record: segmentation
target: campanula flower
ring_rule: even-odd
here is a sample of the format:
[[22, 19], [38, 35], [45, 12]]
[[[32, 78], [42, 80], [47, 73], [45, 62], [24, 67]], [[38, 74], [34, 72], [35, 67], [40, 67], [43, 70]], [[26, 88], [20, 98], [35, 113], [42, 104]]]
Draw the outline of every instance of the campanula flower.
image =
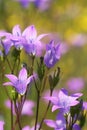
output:
[[69, 81], [66, 82], [66, 86], [67, 85], [69, 90], [73, 92], [77, 92], [81, 91], [84, 87], [85, 86], [85, 82], [83, 78], [81, 77], [73, 77], [67, 80]]
[[0, 130], [4, 130], [4, 121], [0, 121]]
[[58, 62], [61, 56], [60, 51], [60, 44], [56, 44], [55, 46], [53, 39], [48, 45], [47, 43], [46, 50], [46, 54], [44, 56], [44, 62], [48, 68], [50, 68], [54, 66], [57, 62], [57, 60]]
[[23, 31], [23, 36], [26, 38], [27, 42], [23, 44], [24, 46], [25, 51], [29, 54], [37, 55], [38, 51], [38, 48], [40, 52], [40, 48], [42, 50], [43, 45], [41, 41], [40, 40], [47, 35], [49, 34], [42, 34], [38, 36], [37, 37], [37, 32], [35, 27], [36, 26], [32, 25], [28, 27]]
[[[26, 126], [23, 128], [21, 129], [24, 130], [34, 130], [35, 127], [33, 126], [34, 127]], [[39, 129], [39, 124], [37, 124], [36, 129], [37, 130]]]
[[34, 0], [16, 0], [14, 1], [18, 1], [21, 5], [23, 8], [28, 8], [28, 7], [30, 3], [36, 1]]
[[[66, 122], [65, 118], [63, 114], [59, 112], [57, 115], [57, 116], [56, 120], [46, 119], [44, 121], [46, 124], [47, 125], [52, 128], [54, 128], [54, 130], [66, 130]], [[74, 125], [73, 123], [73, 130], [81, 130], [80, 126], [79, 125], [75, 123]], [[68, 123], [69, 123], [69, 122], [68, 121]]]
[[35, 0], [35, 5], [40, 11], [44, 11], [48, 9], [50, 5], [50, 3], [53, 1], [49, 0]]
[[83, 95], [81, 93], [77, 94], [79, 93], [75, 94], [71, 95], [73, 96], [68, 96], [68, 93], [66, 89], [63, 88], [59, 91], [58, 96], [44, 97], [46, 99], [51, 101], [53, 105], [52, 110], [53, 111], [57, 110], [55, 109], [60, 109], [64, 114], [67, 113], [69, 113], [71, 105], [72, 106], [74, 106], [78, 104], [79, 102], [77, 99], [81, 96]]
[[6, 56], [9, 52], [10, 50], [10, 49], [13, 45], [12, 41], [10, 41], [10, 40], [6, 38], [7, 39], [3, 39], [0, 44], [0, 45], [4, 50]]
[[64, 130], [66, 127], [66, 122], [64, 117], [62, 113], [58, 113], [56, 120], [46, 119], [44, 121], [48, 126], [54, 128], [56, 130]]
[[[26, 100], [23, 105], [22, 112], [21, 114], [24, 115], [31, 116], [35, 113], [33, 113], [33, 109], [35, 105], [35, 103], [31, 100]], [[11, 108], [11, 104], [10, 100], [6, 100], [5, 102], [5, 106], [10, 109]], [[15, 111], [14, 106], [13, 104], [13, 113], [15, 116]]]
[[27, 87], [31, 82], [33, 79], [34, 75], [31, 76], [27, 78], [27, 70], [24, 68], [22, 68], [19, 73], [18, 77], [12, 74], [8, 74], [4, 75], [11, 81], [9, 82], [7, 82], [2, 85], [8, 86], [9, 86], [9, 85], [14, 87], [19, 94], [24, 95], [26, 91]]

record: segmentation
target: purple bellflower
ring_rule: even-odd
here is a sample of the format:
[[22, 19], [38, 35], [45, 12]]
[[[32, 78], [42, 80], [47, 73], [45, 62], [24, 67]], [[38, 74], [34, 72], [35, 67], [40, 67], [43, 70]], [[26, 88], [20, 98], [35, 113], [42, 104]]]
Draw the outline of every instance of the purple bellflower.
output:
[[53, 105], [52, 110], [52, 112], [56, 110], [56, 109], [60, 109], [64, 114], [69, 113], [71, 105], [72, 106], [74, 106], [78, 104], [80, 102], [76, 100], [81, 96], [83, 95], [81, 93], [73, 94], [72, 96], [68, 96], [68, 93], [66, 89], [63, 88], [59, 91], [58, 96], [44, 97], [46, 99], [51, 101]]
[[[54, 130], [66, 130], [66, 122], [65, 118], [62, 113], [59, 112], [55, 121], [50, 119], [45, 119], [44, 121], [46, 124], [47, 125], [52, 128], [54, 128]], [[73, 130], [81, 130], [80, 126], [78, 124], [74, 124], [73, 126]]]
[[62, 113], [58, 113], [57, 117], [55, 121], [50, 119], [49, 121], [49, 119], [45, 119], [44, 122], [50, 127], [54, 128], [56, 130], [64, 130], [66, 127], [66, 123], [64, 122], [66, 122], [64, 117]]
[[[34, 130], [35, 127], [33, 126], [34, 127], [26, 126], [23, 128], [21, 129], [24, 130]], [[39, 129], [39, 124], [37, 124], [36, 129], [37, 130]]]
[[60, 53], [60, 44], [56, 44], [55, 46], [53, 39], [48, 45], [47, 43], [46, 50], [46, 54], [44, 56], [44, 62], [48, 68], [50, 68], [54, 66], [57, 62], [57, 60], [58, 62], [61, 56]]
[[[32, 25], [28, 27], [24, 30], [23, 35], [26, 39], [27, 41], [27, 43], [24, 43], [24, 48], [25, 50], [28, 54], [38, 55], [37, 52], [38, 54], [38, 50], [39, 52], [41, 48], [42, 51], [42, 46], [43, 46], [42, 42], [40, 40], [44, 37], [48, 35], [49, 34], [42, 34], [38, 36], [37, 37], [37, 32], [35, 27], [36, 26]], [[38, 49], [39, 47], [39, 50]]]
[[70, 78], [67, 82], [66, 85], [67, 85], [69, 90], [73, 92], [79, 92], [80, 91], [84, 88], [85, 84], [84, 79], [81, 77], [72, 77], [74, 78]]
[[[34, 102], [30, 100], [26, 100], [24, 103], [22, 110], [22, 115], [32, 116], [34, 113], [33, 114], [33, 109], [35, 105], [35, 103]], [[11, 104], [10, 100], [6, 100], [5, 102], [5, 106], [10, 109], [11, 108]], [[13, 113], [15, 116], [15, 110], [13, 105]]]
[[48, 9], [50, 5], [51, 0], [35, 0], [35, 4], [37, 8], [39, 8], [40, 11], [44, 11]]
[[5, 54], [6, 55], [9, 53], [10, 49], [13, 45], [12, 41], [10, 41], [10, 40], [6, 38], [7, 39], [2, 40], [0, 45], [3, 47]]
[[27, 87], [31, 82], [32, 81], [34, 76], [33, 75], [27, 78], [27, 70], [24, 68], [22, 68], [19, 73], [18, 77], [14, 76], [16, 75], [11, 74], [7, 74], [5, 75], [10, 81], [11, 82], [7, 82], [2, 85], [9, 86], [13, 86], [19, 94], [24, 95], [27, 89]]
[[4, 121], [0, 121], [0, 130], [4, 130]]
[[23, 43], [25, 42], [26, 43], [27, 42], [25, 38], [24, 38], [22, 33], [21, 30], [20, 26], [19, 25], [15, 25], [12, 30], [12, 33], [10, 37], [9, 37], [12, 42], [13, 42], [15, 47], [18, 49], [22, 49], [23, 47]]
[[28, 7], [30, 3], [30, 2], [34, 2], [36, 0], [14, 0], [20, 3], [22, 7], [27, 8], [28, 8]]

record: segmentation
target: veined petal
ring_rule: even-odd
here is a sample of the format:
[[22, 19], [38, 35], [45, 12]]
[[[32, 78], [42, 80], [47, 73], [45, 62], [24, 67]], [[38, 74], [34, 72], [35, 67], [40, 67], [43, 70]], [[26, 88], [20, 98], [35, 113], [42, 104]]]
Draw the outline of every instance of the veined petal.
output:
[[42, 38], [50, 34], [42, 34], [37, 37], [37, 41], [41, 40]]
[[31, 40], [36, 39], [37, 35], [37, 32], [34, 26], [35, 25], [32, 25], [28, 27], [23, 31], [22, 35], [25, 36], [28, 41]]
[[45, 119], [44, 122], [49, 126], [53, 128], [57, 127], [56, 126], [56, 122], [52, 120], [49, 120]]
[[19, 77], [18, 75], [19, 80], [22, 80], [23, 81], [27, 79], [27, 70], [24, 68], [22, 68], [19, 73]]
[[53, 105], [52, 110], [52, 112], [60, 108], [59, 106], [55, 105]]
[[19, 83], [21, 82], [18, 83], [14, 86], [16, 90], [19, 94], [24, 95], [26, 91], [27, 87], [25, 83]]
[[26, 127], [22, 128], [22, 130], [28, 130], [32, 129], [28, 126], [24, 126]]
[[2, 84], [5, 86], [13, 86], [13, 83], [11, 82], [7, 82]]
[[16, 83], [18, 79], [15, 75], [11, 74], [7, 74], [5, 75], [14, 85]]
[[13, 28], [12, 32], [14, 36], [21, 36], [21, 30], [19, 25], [15, 25]]

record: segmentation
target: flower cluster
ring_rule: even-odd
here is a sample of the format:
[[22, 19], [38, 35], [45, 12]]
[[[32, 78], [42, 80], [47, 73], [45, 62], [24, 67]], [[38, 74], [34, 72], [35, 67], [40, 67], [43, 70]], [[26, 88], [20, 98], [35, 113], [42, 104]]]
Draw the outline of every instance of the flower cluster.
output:
[[49, 8], [51, 1], [52, 0], [15, 0], [18, 1], [21, 5], [22, 7], [27, 8], [29, 7], [30, 3], [33, 3], [35, 6], [37, 8], [41, 11], [47, 10]]
[[[6, 91], [5, 91], [9, 99], [5, 101], [5, 107], [10, 108], [11, 114], [11, 130], [17, 130], [17, 126], [20, 130], [39, 130], [43, 129], [43, 123], [48, 125], [48, 126], [53, 128], [56, 130], [81, 130], [82, 126], [81, 124], [81, 120], [84, 119], [83, 125], [84, 124], [85, 120], [85, 116], [84, 111], [87, 110], [87, 102], [83, 102], [82, 98], [81, 100], [83, 94], [78, 92], [73, 94], [69, 95], [68, 91], [64, 88], [58, 89], [58, 91], [57, 92], [55, 88], [58, 84], [59, 83], [61, 70], [58, 64], [62, 54], [64, 53], [63, 47], [59, 42], [57, 43], [52, 39], [47, 43], [43, 42], [43, 38], [47, 38], [50, 34], [49, 33], [43, 34], [38, 35], [36, 29], [34, 25], [31, 25], [25, 28], [23, 32], [22, 32], [20, 27], [19, 25], [15, 25], [12, 30], [12, 33], [3, 31], [0, 32], [0, 55], [2, 58], [2, 62], [7, 61], [7, 66], [8, 64], [9, 69], [4, 65], [6, 73], [9, 71], [9, 73], [3, 75], [6, 77], [6, 81], [3, 84], [3, 86]], [[33, 126], [26, 124], [26, 126], [21, 124], [21, 118], [23, 115], [30, 116], [35, 116]], [[43, 99], [45, 99], [47, 104], [47, 108], [43, 114], [42, 119], [39, 119], [40, 101], [42, 102]], [[50, 106], [52, 106], [52, 114], [54, 111], [58, 111], [58, 113], [55, 120], [50, 119], [46, 119], [47, 112], [49, 111]], [[25, 61], [23, 61], [21, 54], [22, 52], [29, 57], [28, 58], [29, 63], [27, 63], [25, 59]], [[49, 86], [49, 92], [48, 96], [43, 96], [44, 91], [47, 90], [46, 86]], [[76, 87], [77, 83], [77, 79], [74, 79], [74, 84], [72, 80], [71, 82], [67, 84], [67, 86], [71, 84]], [[35, 101], [29, 99], [29, 97], [31, 94], [36, 96]], [[2, 120], [0, 124], [0, 129], [3, 130], [3, 127], [4, 123]], [[83, 87], [83, 83], [81, 79], [79, 79], [79, 80], [81, 87]], [[8, 89], [10, 91], [10, 95], [8, 91]]]

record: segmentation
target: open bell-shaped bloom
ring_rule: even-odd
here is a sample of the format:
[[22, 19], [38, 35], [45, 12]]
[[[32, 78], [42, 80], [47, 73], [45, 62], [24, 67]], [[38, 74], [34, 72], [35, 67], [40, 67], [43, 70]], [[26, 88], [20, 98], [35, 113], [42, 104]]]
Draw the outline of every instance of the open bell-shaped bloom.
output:
[[79, 102], [77, 99], [81, 96], [83, 95], [80, 93], [74, 94], [70, 96], [68, 94], [67, 90], [63, 88], [59, 91], [58, 96], [44, 97], [46, 99], [51, 101], [53, 105], [52, 110], [52, 111], [56, 111], [54, 110], [58, 109], [62, 110], [63, 113], [68, 113], [70, 111], [70, 107], [73, 106], [77, 105]]
[[27, 85], [29, 85], [33, 79], [35, 75], [31, 75], [31, 76], [27, 78], [27, 70], [23, 67], [20, 71], [18, 77], [12, 74], [8, 74], [4, 75], [11, 81], [9, 82], [7, 82], [2, 85], [9, 86], [13, 86], [19, 94], [24, 95], [27, 89]]
[[37, 37], [37, 32], [35, 27], [36, 26], [32, 25], [28, 27], [23, 31], [23, 35], [26, 39], [27, 41], [28, 42], [23, 44], [23, 45], [26, 52], [30, 54], [37, 55], [38, 51], [37, 53], [39, 47], [40, 48], [42, 49], [43, 44], [42, 43], [40, 40], [49, 34], [42, 34], [38, 36]]

